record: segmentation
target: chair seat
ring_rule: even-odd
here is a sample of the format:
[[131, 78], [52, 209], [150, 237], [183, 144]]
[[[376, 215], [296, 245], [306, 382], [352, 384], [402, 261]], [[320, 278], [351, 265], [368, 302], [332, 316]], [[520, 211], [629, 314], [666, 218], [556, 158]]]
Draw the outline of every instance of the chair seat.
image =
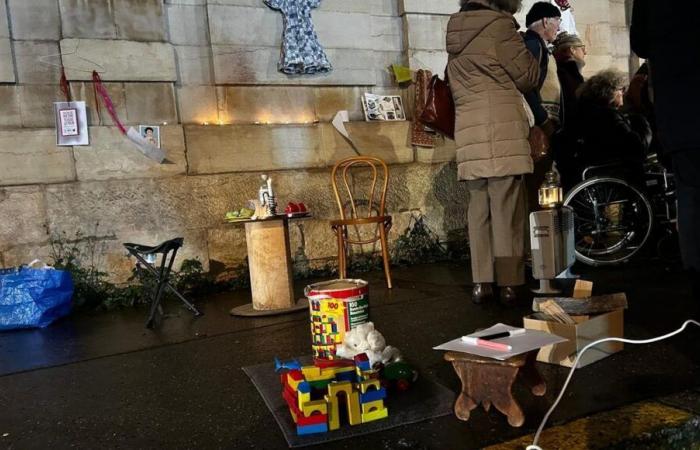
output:
[[391, 223], [393, 217], [386, 215], [384, 216], [378, 216], [358, 218], [330, 220], [331, 226], [356, 225], [368, 224], [375, 223]]
[[140, 244], [130, 243], [123, 243], [123, 246], [129, 250], [134, 251], [141, 254], [149, 254], [162, 253], [164, 254], [174, 249], [179, 249], [183, 245], [184, 239], [180, 237], [166, 241], [156, 246], [148, 246]]

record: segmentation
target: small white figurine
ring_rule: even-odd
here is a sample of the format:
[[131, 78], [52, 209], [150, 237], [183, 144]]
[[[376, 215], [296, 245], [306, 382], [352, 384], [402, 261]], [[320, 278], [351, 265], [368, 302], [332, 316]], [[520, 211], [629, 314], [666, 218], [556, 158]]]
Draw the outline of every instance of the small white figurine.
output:
[[362, 353], [366, 353], [372, 366], [380, 362], [384, 364], [400, 360], [401, 356], [399, 350], [394, 347], [386, 345], [386, 341], [382, 334], [375, 329], [372, 322], [357, 326], [345, 334], [343, 343], [336, 348], [336, 354], [343, 358], [351, 359], [355, 356]]

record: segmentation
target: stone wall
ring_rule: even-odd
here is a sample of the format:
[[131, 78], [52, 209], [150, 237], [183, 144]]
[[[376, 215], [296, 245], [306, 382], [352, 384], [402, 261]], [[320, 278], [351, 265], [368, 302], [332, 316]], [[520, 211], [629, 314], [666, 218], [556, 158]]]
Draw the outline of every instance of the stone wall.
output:
[[[125, 241], [153, 243], [181, 234], [186, 239], [181, 258], [197, 258], [217, 273], [245, 259], [243, 227], [223, 224], [223, 213], [241, 206], [256, 193], [261, 171], [272, 174], [282, 204], [289, 200], [305, 202], [314, 212], [314, 218], [292, 227], [292, 253], [321, 262], [335, 258], [335, 242], [326, 221], [336, 215], [328, 178], [331, 165], [354, 152], [329, 123], [337, 110], [350, 111], [349, 130], [362, 153], [380, 156], [391, 165], [389, 212], [395, 217], [392, 240], [405, 230], [413, 210], [423, 211], [430, 226], [442, 237], [466, 226], [466, 194], [455, 178], [453, 142], [440, 142], [436, 149], [415, 149], [408, 144], [409, 122], [364, 123], [359, 97], [364, 92], [401, 94], [410, 107], [411, 92], [394, 84], [387, 67], [394, 62], [441, 72], [445, 66], [444, 33], [449, 14], [457, 9], [456, 0], [325, 0], [313, 14], [318, 35], [335, 69], [329, 75], [290, 77], [276, 71], [282, 32], [282, 16], [257, 0], [0, 0], [0, 266], [14, 266], [49, 254], [51, 234], [95, 236], [106, 247], [100, 263], [118, 280], [123, 280], [131, 265], [120, 245]], [[613, 64], [623, 66], [629, 58], [623, 0], [573, 0], [593, 59], [591, 70]], [[104, 109], [96, 106], [90, 71], [98, 69], [121, 120], [127, 125], [158, 124], [169, 164], [154, 164], [126, 142]], [[58, 85], [62, 61], [74, 99], [87, 101], [91, 145], [82, 147], [56, 147], [52, 102], [64, 100]]]

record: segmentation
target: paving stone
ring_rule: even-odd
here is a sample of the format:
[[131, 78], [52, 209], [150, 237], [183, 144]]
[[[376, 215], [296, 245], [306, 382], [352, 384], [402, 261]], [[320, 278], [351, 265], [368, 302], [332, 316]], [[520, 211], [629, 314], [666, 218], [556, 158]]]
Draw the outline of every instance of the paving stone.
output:
[[213, 84], [213, 72], [211, 50], [210, 46], [175, 46], [179, 78], [179, 83], [183, 85], [209, 85]]
[[[95, 94], [94, 87], [92, 82], [71, 82], [70, 87], [73, 99], [77, 101], [85, 101], [89, 125], [97, 125], [108, 126], [116, 125], [107, 111], [101, 98], [98, 106], [95, 101]], [[121, 120], [125, 120], [127, 117], [125, 93], [124, 83], [117, 83], [105, 82], [103, 84], [107, 91], [114, 106], [117, 116]]]
[[176, 125], [160, 126], [161, 147], [166, 151], [167, 164], [159, 164], [147, 158], [115, 127], [90, 127], [90, 145], [74, 147], [74, 151], [77, 177], [78, 181], [84, 181], [139, 178], [158, 178], [184, 174], [186, 170], [184, 135], [182, 127]]
[[75, 168], [73, 158], [72, 147], [57, 147], [55, 129], [37, 129], [35, 130], [10, 130], [0, 131], [0, 159], [3, 163], [0, 167], [0, 184], [5, 186], [14, 185], [52, 183], [71, 181], [75, 180]]
[[4, 251], [18, 244], [35, 243], [46, 241], [47, 235], [45, 227], [46, 222], [45, 197], [42, 188], [38, 186], [25, 186], [21, 187], [8, 187], [0, 188], [0, 217], [11, 218], [11, 220], [0, 220], [0, 251]]
[[[60, 71], [58, 67], [47, 63], [43, 63], [38, 59], [43, 56], [54, 55], [59, 54], [57, 42], [31, 41], [13, 41], [18, 82], [24, 84], [49, 84], [54, 83], [58, 84], [60, 77]], [[48, 58], [48, 62], [59, 63], [59, 58]]]
[[83, 38], [112, 39], [117, 38], [117, 29], [113, 15], [113, 11], [112, 0], [91, 0], [87, 2], [83, 0], [59, 0], [59, 5], [61, 17], [62, 31], [62, 37], [67, 38]]
[[0, 127], [21, 127], [21, 116], [18, 90], [16, 86], [8, 86], [0, 85]]
[[124, 121], [131, 124], [178, 123], [178, 118], [175, 103], [175, 95], [172, 83], [124, 83], [127, 115]]
[[166, 41], [165, 20], [162, 0], [111, 0], [114, 8], [114, 16], [119, 38], [121, 39], [139, 41]]
[[[170, 44], [153, 42], [149, 43], [121, 40], [79, 39], [63, 39], [60, 43], [62, 53], [76, 51], [76, 54], [63, 55], [63, 62], [66, 68], [66, 74], [69, 80], [93, 80], [90, 71], [78, 71], [73, 68], [86, 68], [86, 59], [102, 66], [104, 72], [100, 75], [103, 81], [176, 81], [177, 77], [175, 65], [174, 50]], [[88, 65], [91, 70], [95, 65]]]
[[[26, 40], [58, 40], [61, 36], [61, 27], [58, 8], [56, 1], [36, 0], [8, 0], [9, 14], [10, 19], [13, 39]], [[36, 13], [41, 10], [40, 14]]]
[[315, 88], [302, 86], [230, 86], [218, 88], [221, 120], [225, 123], [274, 123], [283, 124], [287, 123], [300, 124], [307, 122], [312, 122], [316, 121], [315, 102]]
[[176, 88], [178, 102], [181, 122], [188, 124], [201, 124], [205, 123], [218, 124], [219, 120], [219, 116], [217, 104], [217, 88], [213, 86], [181, 86]]
[[66, 101], [58, 85], [21, 85], [17, 87], [17, 92], [19, 96], [20, 114], [23, 127], [30, 128], [42, 128], [49, 127], [55, 130], [55, 121], [53, 103], [59, 101]]
[[207, 11], [205, 6], [177, 5], [167, 5], [166, 10], [169, 27], [169, 42], [176, 45], [201, 46], [208, 45], [209, 41], [209, 35]]

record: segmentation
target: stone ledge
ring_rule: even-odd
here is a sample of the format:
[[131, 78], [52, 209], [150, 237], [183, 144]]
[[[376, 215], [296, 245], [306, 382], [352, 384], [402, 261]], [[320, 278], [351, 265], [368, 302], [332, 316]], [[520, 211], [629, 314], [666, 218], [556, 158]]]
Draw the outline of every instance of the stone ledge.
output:
[[56, 147], [56, 129], [34, 129], [32, 130], [8, 130], [0, 131], [0, 181], [0, 186], [58, 183], [76, 180], [75, 166], [72, 147]]

